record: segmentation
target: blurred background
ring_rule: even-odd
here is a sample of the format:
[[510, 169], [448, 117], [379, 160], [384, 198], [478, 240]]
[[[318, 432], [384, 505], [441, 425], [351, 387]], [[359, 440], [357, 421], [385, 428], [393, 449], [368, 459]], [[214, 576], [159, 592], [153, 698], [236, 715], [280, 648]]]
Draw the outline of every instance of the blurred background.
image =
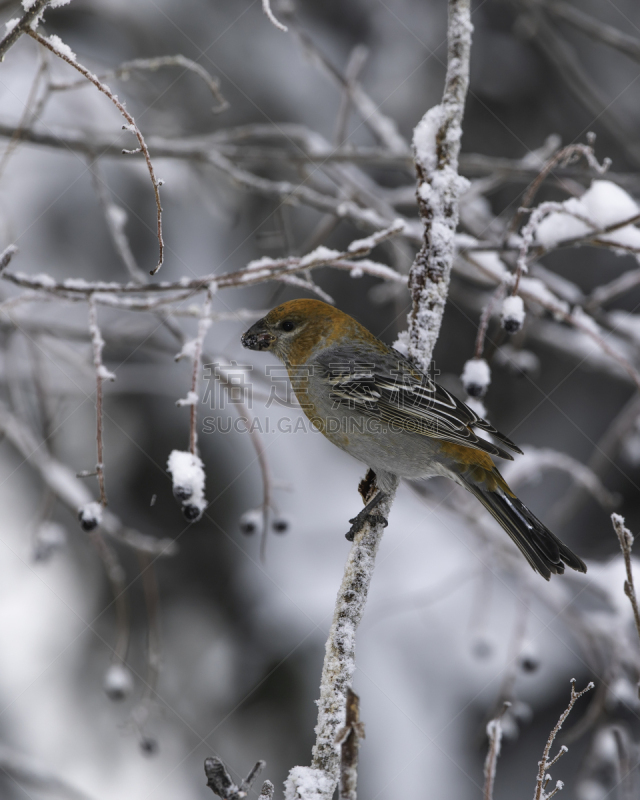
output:
[[[86, 296], [0, 284], [0, 791], [5, 798], [207, 798], [202, 759], [217, 754], [238, 782], [260, 758], [278, 793], [291, 766], [309, 763], [324, 646], [348, 548], [344, 533], [361, 504], [356, 486], [366, 469], [312, 431], [286, 432], [276, 422], [301, 419], [300, 410], [269, 401], [271, 356], [241, 350], [239, 335], [267, 309], [287, 299], [323, 292], [390, 344], [405, 327], [410, 297], [398, 284], [327, 267], [299, 274], [299, 285], [273, 281], [214, 292], [202, 360], [250, 367], [245, 401], [258, 433], [214, 431], [212, 421], [244, 413], [199, 371], [198, 442], [206, 473], [207, 511], [198, 523], [186, 522], [165, 467], [171, 450], [188, 450], [190, 408], [175, 405], [191, 388], [191, 363], [173, 358], [196, 333], [204, 296], [196, 291], [155, 312], [99, 301], [104, 363], [117, 379], [104, 385], [104, 467], [109, 509], [128, 530], [177, 547], [144, 553], [98, 531], [87, 532], [44, 474], [64, 464], [66, 481], [96, 464], [96, 386]], [[446, 2], [298, 0], [273, 9], [290, 28], [286, 34], [270, 24], [257, 0], [74, 0], [47, 12], [40, 32], [57, 36], [126, 103], [145, 136], [161, 186], [166, 261], [156, 278], [146, 277], [157, 261], [154, 195], [143, 159], [119, 154], [136, 143], [111, 103], [73, 69], [24, 35], [0, 64], [0, 247], [18, 244], [11, 270], [56, 279], [178, 281], [242, 270], [252, 259], [302, 256], [321, 244], [339, 250], [370, 231], [274, 185], [280, 180], [376, 211], [383, 218], [417, 218], [409, 143], [414, 125], [441, 97], [446, 65]], [[360, 793], [369, 800], [425, 796], [463, 800], [482, 797], [487, 722], [508, 698], [495, 798], [531, 797], [544, 743], [569, 697], [569, 678], [597, 683], [564, 725], [569, 751], [552, 773], [565, 782], [565, 798], [633, 798], [640, 714], [637, 636], [623, 588], [624, 568], [608, 515], [616, 509], [634, 532], [640, 524], [640, 410], [634, 380], [590, 339], [541, 306], [527, 303], [526, 327], [510, 339], [492, 317], [483, 352], [492, 367], [492, 382], [483, 401], [489, 419], [527, 452], [515, 480], [522, 500], [589, 564], [589, 574], [544, 580], [532, 572], [480, 508], [445, 481], [401, 487], [384, 538], [358, 643], [355, 682], [367, 735], [361, 746]], [[546, 158], [594, 131], [596, 157], [613, 161], [607, 180], [640, 197], [640, 7], [632, 0], [572, 3], [484, 0], [473, 4], [474, 37], [460, 171], [472, 181], [460, 229], [484, 242], [501, 237]], [[634, 249], [581, 246], [543, 253], [530, 274], [571, 306], [583, 305], [606, 341], [636, 367], [640, 359], [639, 283], [591, 307], [594, 290], [638, 269]], [[434, 359], [439, 381], [464, 399], [461, 368], [473, 356], [480, 315], [496, 286], [459, 258]], [[552, 171], [535, 200], [562, 200], [585, 191], [596, 174], [581, 163]], [[405, 274], [417, 243], [408, 235], [383, 243], [371, 257]], [[125, 62], [178, 54], [203, 68], [217, 87], [182, 62], [110, 73]], [[261, 532], [264, 477], [266, 462], [273, 498], [268, 530]], [[313, 160], [313, 147], [342, 150], [343, 159]], [[2, 0], [3, 21], [22, 16], [20, 3]], [[66, 492], [99, 494], [95, 476]], [[580, 464], [592, 469], [580, 489]]]

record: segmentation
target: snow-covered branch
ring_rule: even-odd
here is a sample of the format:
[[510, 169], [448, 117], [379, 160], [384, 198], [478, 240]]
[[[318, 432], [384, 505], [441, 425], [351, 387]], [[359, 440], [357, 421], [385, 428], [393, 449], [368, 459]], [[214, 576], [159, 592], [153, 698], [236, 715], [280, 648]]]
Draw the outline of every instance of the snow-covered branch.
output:
[[[461, 125], [468, 81], [471, 29], [469, 0], [449, 0], [448, 67], [442, 104], [429, 111], [418, 125], [414, 134], [414, 146], [418, 177], [419, 205], [424, 226], [424, 244], [412, 267], [409, 280], [414, 303], [406, 345], [411, 358], [427, 369], [440, 328], [454, 255], [454, 240], [458, 219], [458, 197], [464, 185], [457, 171], [457, 159], [460, 147]], [[348, 558], [327, 644], [321, 680], [318, 721], [311, 768], [296, 767], [289, 773], [285, 791], [286, 800], [330, 800], [340, 777], [339, 733], [345, 726], [347, 696], [355, 666], [355, 646], [356, 632], [364, 611], [377, 552], [397, 488], [397, 482], [379, 505], [380, 520], [368, 517], [363, 529], [356, 537]]]
[[455, 235], [459, 217], [459, 198], [469, 183], [458, 174], [458, 160], [462, 130], [461, 126], [469, 78], [469, 65], [472, 29], [469, 0], [449, 0], [449, 13], [447, 74], [442, 103], [428, 110], [415, 129], [413, 143], [418, 178], [417, 193], [418, 205], [424, 228], [424, 240], [410, 273], [410, 288], [412, 296], [412, 309], [409, 316], [409, 329], [399, 342], [411, 359], [424, 369], [428, 370], [444, 312], [455, 249]]

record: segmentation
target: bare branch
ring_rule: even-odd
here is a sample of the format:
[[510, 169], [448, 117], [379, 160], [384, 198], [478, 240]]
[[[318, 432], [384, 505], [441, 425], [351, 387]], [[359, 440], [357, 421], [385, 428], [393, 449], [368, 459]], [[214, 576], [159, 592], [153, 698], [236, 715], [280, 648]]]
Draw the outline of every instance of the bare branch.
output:
[[102, 352], [105, 343], [98, 326], [97, 310], [94, 298], [90, 295], [89, 302], [89, 327], [92, 341], [93, 361], [96, 374], [96, 430], [97, 452], [96, 474], [98, 478], [100, 497], [100, 503], [104, 508], [107, 504], [107, 498], [105, 489], [104, 470], [103, 435], [103, 391], [102, 387], [104, 379], [115, 380], [115, 375], [105, 368], [102, 361]]
[[[120, 77], [127, 78], [132, 71], [156, 71], [161, 68], [174, 66], [192, 72], [202, 79], [211, 93], [218, 103], [218, 106], [212, 109], [213, 113], [221, 113], [229, 107], [228, 101], [222, 96], [219, 81], [214, 77], [198, 63], [180, 54], [170, 56], [164, 56], [147, 59], [136, 59], [124, 62], [116, 68], [97, 77], [102, 82], [112, 77]], [[52, 91], [63, 91], [87, 86], [85, 81], [80, 80], [68, 83], [53, 83], [50, 87]]]
[[[118, 99], [104, 83], [67, 53], [47, 39], [34, 31], [30, 30], [26, 32], [38, 42], [79, 72], [98, 89], [108, 97], [127, 121], [127, 127], [137, 138], [139, 145], [139, 151], [143, 152], [153, 187], [157, 212], [157, 235], [159, 246], [159, 257], [157, 266], [150, 273], [155, 275], [162, 265], [164, 257], [164, 245], [162, 229], [162, 210], [159, 191], [161, 183], [156, 176], [146, 142], [133, 117]], [[123, 153], [138, 152], [138, 151], [123, 151]]]
[[559, 782], [552, 794], [547, 795], [544, 790], [549, 778], [548, 774], [549, 768], [555, 764], [567, 750], [567, 746], [562, 746], [556, 756], [552, 760], [549, 753], [558, 734], [573, 708], [578, 699], [595, 687], [591, 682], [580, 692], [576, 692], [575, 687], [575, 679], [571, 679], [571, 696], [569, 704], [550, 733], [543, 752], [543, 757], [538, 766], [538, 772], [534, 797], [534, 800], [549, 800], [550, 797], [562, 788], [562, 783]]
[[554, 16], [567, 22], [596, 41], [600, 41], [614, 48], [640, 63], [640, 39], [622, 31], [586, 13], [581, 9], [560, 0], [554, 0], [550, 2], [544, 0], [544, 7]]
[[634, 582], [631, 559], [631, 554], [634, 538], [630, 531], [625, 525], [624, 517], [615, 513], [611, 515], [612, 523], [620, 544], [624, 560], [627, 577], [624, 586], [624, 590], [631, 603], [637, 632], [640, 640], [640, 616]]
[[625, 130], [625, 125], [612, 112], [608, 97], [595, 88], [590, 78], [586, 75], [575, 51], [568, 41], [558, 34], [557, 27], [550, 24], [540, 8], [534, 9], [528, 0], [524, 0], [524, 4], [533, 14], [530, 31], [534, 39], [544, 54], [557, 69], [558, 73], [565, 81], [570, 90], [587, 111], [595, 117], [619, 144], [629, 159], [637, 166], [640, 162], [640, 153], [633, 136]]

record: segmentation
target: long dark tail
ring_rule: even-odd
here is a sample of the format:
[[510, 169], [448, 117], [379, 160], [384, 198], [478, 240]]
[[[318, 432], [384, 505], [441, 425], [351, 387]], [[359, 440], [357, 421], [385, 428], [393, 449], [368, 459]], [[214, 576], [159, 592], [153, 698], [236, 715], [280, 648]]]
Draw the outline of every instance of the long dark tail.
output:
[[535, 570], [549, 581], [551, 574], [563, 574], [566, 565], [577, 571], [586, 573], [587, 568], [583, 561], [578, 557], [538, 520], [535, 516], [515, 495], [511, 496], [499, 487], [492, 491], [462, 476], [465, 487], [474, 494], [510, 536]]

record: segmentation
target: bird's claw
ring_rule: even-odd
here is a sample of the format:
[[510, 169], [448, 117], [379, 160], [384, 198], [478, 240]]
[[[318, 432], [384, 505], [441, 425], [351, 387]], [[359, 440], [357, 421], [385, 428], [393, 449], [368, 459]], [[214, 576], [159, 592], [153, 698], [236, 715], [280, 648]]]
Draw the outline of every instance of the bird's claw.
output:
[[386, 518], [380, 514], [372, 513], [365, 508], [355, 517], [349, 520], [351, 527], [349, 531], [345, 534], [345, 538], [350, 542], [354, 541], [356, 535], [360, 532], [367, 521], [374, 525], [381, 525], [384, 527], [388, 527], [388, 522]]

